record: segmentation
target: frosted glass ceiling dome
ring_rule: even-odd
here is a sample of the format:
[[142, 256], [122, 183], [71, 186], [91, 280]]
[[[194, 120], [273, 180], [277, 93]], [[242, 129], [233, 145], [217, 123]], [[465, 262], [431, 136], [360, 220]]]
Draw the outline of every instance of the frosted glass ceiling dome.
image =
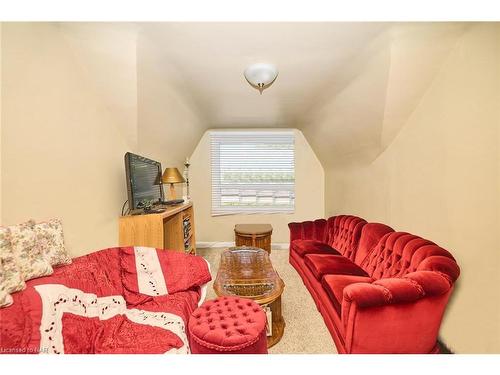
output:
[[251, 65], [245, 69], [244, 74], [246, 80], [262, 94], [262, 91], [273, 83], [277, 77], [278, 73], [278, 70], [275, 65], [267, 63], [257, 63], [252, 65]]

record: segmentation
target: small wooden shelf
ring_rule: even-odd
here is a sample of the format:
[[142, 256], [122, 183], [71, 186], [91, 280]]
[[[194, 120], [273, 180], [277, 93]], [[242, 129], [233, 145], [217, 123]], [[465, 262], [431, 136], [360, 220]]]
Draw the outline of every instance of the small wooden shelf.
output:
[[[119, 217], [119, 246], [145, 246], [196, 254], [195, 239], [194, 210], [192, 202], [188, 202], [180, 205], [167, 208], [164, 212], [160, 213], [140, 215], [130, 215]], [[185, 219], [188, 219], [190, 227], [188, 236], [186, 238], [184, 225]], [[185, 241], [189, 240], [189, 247], [185, 250]]]

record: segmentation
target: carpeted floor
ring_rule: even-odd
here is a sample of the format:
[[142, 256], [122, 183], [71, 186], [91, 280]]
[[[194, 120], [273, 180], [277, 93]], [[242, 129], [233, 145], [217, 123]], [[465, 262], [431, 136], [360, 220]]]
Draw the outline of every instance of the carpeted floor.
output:
[[[282, 297], [282, 311], [286, 325], [284, 334], [280, 342], [268, 350], [270, 354], [294, 354], [303, 353], [307, 354], [328, 353], [338, 353], [321, 315], [317, 310], [313, 300], [295, 269], [288, 262], [288, 250], [272, 249], [271, 258], [272, 264], [286, 285]], [[207, 299], [216, 298], [212, 285], [217, 273], [221, 253], [224, 248], [204, 248], [197, 250], [197, 255], [201, 255], [211, 264], [212, 280], [209, 285], [207, 293]]]

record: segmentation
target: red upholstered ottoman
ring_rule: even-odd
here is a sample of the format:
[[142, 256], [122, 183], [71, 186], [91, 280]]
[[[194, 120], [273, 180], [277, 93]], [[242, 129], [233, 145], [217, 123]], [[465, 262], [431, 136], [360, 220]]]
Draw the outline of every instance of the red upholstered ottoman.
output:
[[192, 354], [267, 354], [266, 322], [266, 315], [259, 305], [252, 300], [234, 297], [220, 297], [204, 303], [192, 313], [188, 325], [188, 333]]

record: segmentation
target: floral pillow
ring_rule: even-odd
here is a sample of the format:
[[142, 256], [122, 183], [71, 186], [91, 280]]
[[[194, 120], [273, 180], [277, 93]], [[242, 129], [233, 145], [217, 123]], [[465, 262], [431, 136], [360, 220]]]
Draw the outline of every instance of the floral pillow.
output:
[[5, 289], [5, 273], [3, 269], [3, 263], [1, 259], [0, 260], [0, 307], [5, 307], [11, 305], [12, 305], [12, 297]]
[[35, 223], [32, 219], [28, 222], [14, 226], [9, 227], [11, 234], [11, 242], [13, 251], [22, 274], [25, 281], [38, 277], [49, 275], [53, 273], [52, 267], [49, 261], [44, 256], [42, 247], [37, 244], [36, 237], [36, 233], [34, 229]]
[[0, 290], [4, 290], [7, 294], [22, 290], [26, 287], [20, 267], [13, 252], [11, 241], [11, 233], [8, 227], [0, 227], [0, 253], [1, 271], [2, 275], [0, 277]]
[[70, 264], [72, 261], [66, 251], [64, 243], [64, 239], [62, 223], [59, 219], [52, 219], [46, 222], [42, 222], [34, 225], [34, 228], [36, 236], [36, 241], [39, 247], [40, 246], [45, 257], [51, 265], [57, 265]]
[[8, 295], [0, 286], [0, 308], [2, 307], [6, 307], [11, 305], [13, 301], [12, 297], [9, 293]]
[[11, 305], [13, 301], [12, 297], [5, 289], [5, 275], [3, 267], [3, 263], [1, 259], [0, 260], [0, 307], [5, 307]]

